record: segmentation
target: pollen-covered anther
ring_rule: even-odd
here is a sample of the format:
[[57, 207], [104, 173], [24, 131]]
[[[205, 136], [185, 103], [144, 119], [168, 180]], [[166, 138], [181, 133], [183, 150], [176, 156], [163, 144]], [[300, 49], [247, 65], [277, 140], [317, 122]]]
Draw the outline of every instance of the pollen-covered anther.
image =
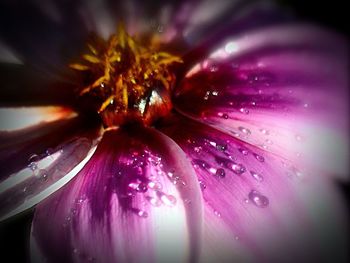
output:
[[175, 75], [172, 70], [173, 63], [182, 63], [181, 58], [166, 52], [156, 51], [151, 45], [147, 48], [138, 43], [133, 37], [129, 36], [122, 25], [120, 25], [116, 34], [112, 35], [107, 41], [98, 38], [95, 42], [88, 44], [88, 52], [82, 56], [82, 63], [71, 64], [70, 67], [78, 71], [82, 72], [83, 80], [83, 84], [79, 89], [79, 95], [93, 100], [91, 107], [99, 113], [107, 127], [118, 126], [126, 122], [142, 122], [147, 125], [168, 113], [172, 107], [170, 99], [170, 91], [175, 82]]

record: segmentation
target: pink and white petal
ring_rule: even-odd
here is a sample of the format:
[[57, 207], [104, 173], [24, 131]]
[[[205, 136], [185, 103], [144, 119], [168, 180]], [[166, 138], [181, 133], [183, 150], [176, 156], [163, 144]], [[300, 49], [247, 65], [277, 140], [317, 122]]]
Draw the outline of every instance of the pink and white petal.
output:
[[[99, 134], [99, 125], [90, 120], [89, 124], [81, 117], [77, 116], [70, 110], [57, 107], [42, 107], [24, 111], [26, 118], [26, 127], [23, 127], [23, 123], [18, 119], [19, 123], [3, 122], [7, 128], [16, 129], [11, 131], [0, 131], [0, 220], [4, 220], [33, 206], [61, 187], [77, 174], [84, 164], [90, 157]], [[45, 120], [35, 115], [46, 111]]]
[[161, 133], [149, 128], [130, 128], [126, 129], [110, 130], [105, 133], [93, 156], [80, 173], [65, 187], [37, 206], [32, 227], [32, 257], [39, 262], [44, 259], [50, 262], [85, 262], [91, 260], [102, 262], [195, 262], [198, 256], [201, 234], [202, 203], [199, 186], [193, 169], [180, 148], [172, 141]]
[[345, 40], [340, 36], [322, 30], [312, 25], [285, 25], [243, 34], [231, 39], [188, 72], [176, 95], [176, 107], [186, 115], [214, 126], [249, 143], [293, 161], [303, 162], [328, 173], [346, 175], [348, 171], [347, 162], [349, 154], [348, 145], [349, 120], [348, 85], [347, 74], [348, 52]]
[[308, 260], [325, 262], [338, 259], [342, 262], [347, 256], [348, 218], [344, 204], [335, 187], [329, 179], [304, 169], [299, 163], [294, 163], [265, 151], [203, 124], [181, 117], [177, 117], [167, 123], [163, 123], [161, 130], [177, 142], [187, 155], [196, 171], [201, 188], [205, 205], [205, 227], [202, 258], [203, 262], [212, 262], [216, 260], [223, 262], [231, 262], [235, 260], [246, 262], [287, 262], [291, 259], [302, 263]]
[[73, 118], [77, 116], [77, 113], [68, 108], [57, 106], [43, 106], [41, 107], [22, 107], [4, 108], [0, 108], [0, 132], [11, 132], [27, 128], [33, 127], [37, 125], [44, 125], [59, 120], [65, 120]]

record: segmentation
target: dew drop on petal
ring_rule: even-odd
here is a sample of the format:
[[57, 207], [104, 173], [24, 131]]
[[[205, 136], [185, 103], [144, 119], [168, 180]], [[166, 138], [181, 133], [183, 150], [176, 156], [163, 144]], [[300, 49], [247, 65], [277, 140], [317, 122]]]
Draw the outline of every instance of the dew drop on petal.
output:
[[157, 198], [148, 196], [147, 198], [146, 196], [146, 200], [148, 200], [148, 201], [151, 205], [155, 207], [159, 207], [161, 205], [161, 201]]
[[252, 132], [248, 129], [241, 126], [237, 128], [242, 132], [242, 133], [246, 135], [250, 135], [251, 133]]
[[239, 111], [244, 114], [249, 114], [249, 110], [245, 108], [240, 108]]
[[28, 168], [34, 172], [35, 171], [38, 169], [38, 166], [36, 162], [31, 162], [28, 166]]
[[256, 154], [254, 154], [254, 156], [256, 159], [257, 160], [260, 162], [264, 162], [265, 160], [263, 156]]
[[248, 152], [249, 153], [247, 149], [241, 148], [239, 148], [240, 153], [241, 153], [246, 156], [247, 154], [248, 156]]
[[204, 182], [203, 181], [199, 181], [199, 184], [202, 191], [207, 188], [206, 187], [206, 186]]
[[164, 204], [168, 206], [175, 206], [177, 200], [176, 199], [173, 195], [169, 195], [162, 193], [160, 193], [160, 198], [163, 203]]
[[251, 202], [258, 207], [263, 208], [267, 207], [269, 204], [269, 200], [268, 198], [257, 191], [256, 190], [252, 190], [249, 194], [248, 197]]
[[269, 131], [265, 129], [261, 129], [259, 130], [262, 134], [266, 135], [269, 135]]
[[223, 168], [219, 168], [217, 169], [215, 175], [216, 173], [216, 176], [223, 178], [225, 177], [225, 170]]
[[225, 144], [217, 144], [216, 147], [216, 149], [220, 151], [224, 151], [227, 150], [227, 145]]
[[148, 213], [145, 211], [141, 210], [140, 209], [137, 213], [138, 216], [143, 218], [147, 218], [148, 217]]
[[29, 163], [38, 162], [40, 159], [39, 155], [35, 154], [32, 154], [29, 158], [29, 160], [28, 158]]
[[263, 176], [260, 174], [253, 171], [250, 171], [251, 175], [256, 181], [261, 182], [263, 181]]
[[230, 170], [231, 170], [235, 173], [239, 175], [245, 172], [246, 170], [246, 169], [242, 164], [230, 163], [228, 164], [227, 165]]
[[214, 214], [218, 217], [220, 218], [221, 217], [221, 213], [219, 211], [215, 210], [214, 209]]
[[158, 190], [162, 189], [162, 184], [158, 182], [151, 181], [148, 183], [148, 187], [154, 190]]
[[272, 145], [273, 144], [272, 140], [269, 139], [268, 138], [265, 142], [270, 145]]
[[136, 191], [138, 192], [142, 192], [143, 193], [147, 192], [148, 189], [147, 184], [143, 183], [141, 183], [136, 187]]

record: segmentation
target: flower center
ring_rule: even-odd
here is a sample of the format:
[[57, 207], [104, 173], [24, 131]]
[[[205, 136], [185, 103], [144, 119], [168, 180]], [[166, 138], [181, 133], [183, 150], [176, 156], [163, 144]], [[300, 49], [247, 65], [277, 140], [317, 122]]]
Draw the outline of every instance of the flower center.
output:
[[171, 110], [172, 106], [170, 98], [170, 92], [175, 82], [175, 75], [172, 69], [173, 63], [182, 63], [182, 59], [166, 52], [158, 51], [151, 45], [147, 47], [141, 45], [133, 38], [128, 35], [122, 26], [119, 26], [117, 33], [111, 36], [108, 41], [96, 38], [94, 43], [88, 43], [88, 52], [82, 56], [82, 63], [70, 64], [70, 67], [82, 73], [82, 84], [79, 88], [79, 96], [88, 99], [88, 106], [98, 112], [102, 118], [105, 126], [109, 127], [118, 126], [130, 122], [140, 122], [149, 125], [159, 118], [166, 115]]

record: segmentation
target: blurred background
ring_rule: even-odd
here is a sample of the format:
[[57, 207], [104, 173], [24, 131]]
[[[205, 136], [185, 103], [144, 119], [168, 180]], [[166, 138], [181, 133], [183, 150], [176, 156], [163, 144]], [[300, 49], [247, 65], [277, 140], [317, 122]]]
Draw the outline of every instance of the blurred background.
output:
[[[348, 10], [346, 1], [336, 0], [329, 1], [297, 0], [276, 0], [279, 4], [288, 8], [298, 16], [301, 20], [314, 22], [343, 34], [348, 35], [349, 31], [348, 22], [348, 15], [344, 13]], [[1, 262], [6, 263], [8, 262], [15, 263], [29, 262], [29, 241], [31, 222], [33, 214], [32, 210], [24, 213], [4, 223], [0, 224], [0, 242]], [[339, 187], [350, 204], [350, 190], [349, 184], [343, 184], [339, 183]], [[350, 213], [350, 205], [348, 207]]]

